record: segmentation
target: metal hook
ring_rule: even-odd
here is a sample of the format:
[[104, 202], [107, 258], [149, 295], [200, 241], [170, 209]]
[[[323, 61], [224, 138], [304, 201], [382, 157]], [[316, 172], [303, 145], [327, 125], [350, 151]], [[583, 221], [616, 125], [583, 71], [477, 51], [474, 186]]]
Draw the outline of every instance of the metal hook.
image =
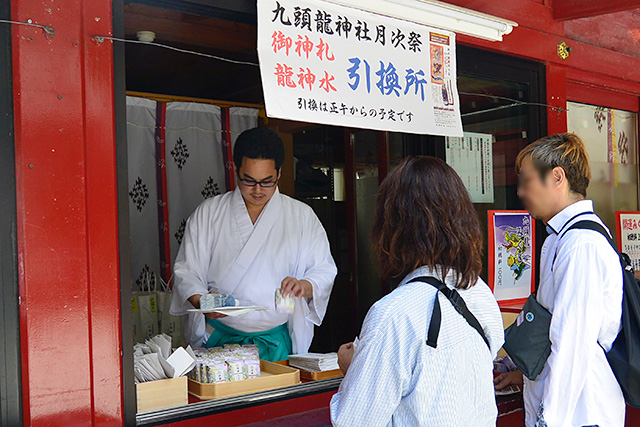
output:
[[53, 28], [49, 26], [44, 26], [42, 27], [45, 32], [45, 37], [49, 39], [49, 38], [53, 38], [55, 37], [55, 33]]
[[44, 30], [46, 39], [49, 39], [55, 37], [55, 32], [53, 27], [38, 24], [34, 24], [30, 18], [26, 22], [6, 20], [1, 20], [0, 18], [0, 23], [5, 23], [17, 25], [22, 25], [40, 28]]

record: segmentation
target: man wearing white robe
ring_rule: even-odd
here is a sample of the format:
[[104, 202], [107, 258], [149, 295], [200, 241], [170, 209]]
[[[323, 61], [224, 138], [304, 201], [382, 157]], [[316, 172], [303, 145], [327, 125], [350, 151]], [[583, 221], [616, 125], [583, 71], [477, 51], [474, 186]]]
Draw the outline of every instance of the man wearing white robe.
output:
[[[319, 326], [324, 317], [337, 269], [331, 255], [327, 236], [319, 220], [309, 206], [280, 193], [276, 186], [284, 156], [282, 142], [275, 132], [262, 128], [256, 128], [244, 132], [236, 141], [234, 159], [239, 180], [236, 190], [206, 200], [197, 207], [186, 223], [183, 241], [174, 264], [174, 286], [171, 313], [175, 315], [187, 314], [187, 309], [198, 308], [200, 296], [213, 291], [233, 295], [241, 305], [264, 306], [269, 308], [265, 311], [257, 311], [241, 317], [221, 317], [210, 314], [206, 316], [241, 334], [259, 334], [287, 323], [293, 353], [307, 352], [313, 337], [314, 325]], [[197, 348], [204, 346], [209, 338], [204, 314], [189, 312], [185, 327], [185, 336], [188, 343]], [[290, 315], [276, 312], [274, 302], [275, 289], [297, 296], [294, 313]]]

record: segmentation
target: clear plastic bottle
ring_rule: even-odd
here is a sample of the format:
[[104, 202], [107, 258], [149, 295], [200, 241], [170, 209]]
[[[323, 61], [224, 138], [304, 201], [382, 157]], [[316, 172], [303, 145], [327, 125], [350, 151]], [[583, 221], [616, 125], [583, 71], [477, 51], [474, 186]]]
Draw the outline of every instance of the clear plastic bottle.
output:
[[204, 310], [209, 310], [222, 307], [231, 307], [240, 305], [238, 300], [233, 296], [229, 294], [214, 293], [210, 293], [202, 296], [200, 300], [200, 308]]

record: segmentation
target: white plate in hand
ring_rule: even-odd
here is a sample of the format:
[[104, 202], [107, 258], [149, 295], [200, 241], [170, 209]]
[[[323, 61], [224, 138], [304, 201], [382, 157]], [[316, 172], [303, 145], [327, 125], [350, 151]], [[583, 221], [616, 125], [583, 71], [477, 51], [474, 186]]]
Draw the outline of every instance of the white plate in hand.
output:
[[226, 315], [232, 317], [240, 316], [248, 314], [255, 311], [263, 311], [268, 309], [268, 307], [260, 306], [231, 306], [227, 307], [220, 307], [212, 309], [207, 310], [201, 309], [187, 309], [188, 312], [208, 314], [206, 313], [214, 313]]

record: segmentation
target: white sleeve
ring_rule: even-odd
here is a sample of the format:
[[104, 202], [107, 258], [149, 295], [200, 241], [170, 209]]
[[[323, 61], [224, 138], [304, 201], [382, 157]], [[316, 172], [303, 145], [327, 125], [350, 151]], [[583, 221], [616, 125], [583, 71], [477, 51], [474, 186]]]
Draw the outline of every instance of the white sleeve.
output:
[[351, 426], [360, 425], [370, 427], [388, 425], [403, 396], [407, 394], [411, 387], [413, 370], [420, 346], [411, 345], [418, 341], [408, 339], [408, 335], [398, 328], [397, 319], [376, 309], [375, 304], [368, 314], [364, 322], [359, 343], [347, 373], [340, 386], [338, 393], [333, 396], [330, 405], [331, 421], [334, 426]]
[[493, 293], [488, 286], [483, 281], [479, 280], [473, 287], [479, 287], [480, 295], [476, 304], [473, 308], [469, 307], [472, 313], [479, 313], [482, 315], [477, 317], [483, 328], [485, 335], [489, 342], [492, 360], [496, 358], [497, 354], [504, 344], [504, 328], [502, 316], [500, 309]]
[[174, 280], [172, 301], [170, 311], [171, 315], [180, 315], [187, 314], [186, 310], [193, 307], [188, 298], [197, 294], [203, 295], [209, 292], [207, 282], [207, 273], [211, 256], [210, 250], [212, 246], [210, 233], [208, 225], [208, 209], [201, 205], [194, 212], [186, 222], [183, 240], [174, 263]]
[[600, 328], [603, 320], [603, 306], [604, 260], [594, 243], [583, 243], [564, 252], [560, 249], [553, 267], [555, 290], [554, 305], [550, 328], [551, 353], [547, 361], [549, 368], [549, 376], [545, 379], [542, 403], [544, 420], [550, 426], [563, 426], [572, 424], [572, 418], [586, 379], [585, 373], [591, 371], [597, 351], [603, 351], [597, 342]]
[[304, 276], [298, 279], [309, 281], [312, 285], [313, 289], [313, 297], [308, 300], [309, 313], [307, 319], [318, 326], [321, 324], [327, 309], [329, 299], [337, 272], [335, 263], [331, 255], [329, 242], [325, 231], [322, 225], [315, 215], [316, 214], [312, 214], [311, 223], [307, 228], [308, 242], [305, 242], [306, 247], [304, 259]]

